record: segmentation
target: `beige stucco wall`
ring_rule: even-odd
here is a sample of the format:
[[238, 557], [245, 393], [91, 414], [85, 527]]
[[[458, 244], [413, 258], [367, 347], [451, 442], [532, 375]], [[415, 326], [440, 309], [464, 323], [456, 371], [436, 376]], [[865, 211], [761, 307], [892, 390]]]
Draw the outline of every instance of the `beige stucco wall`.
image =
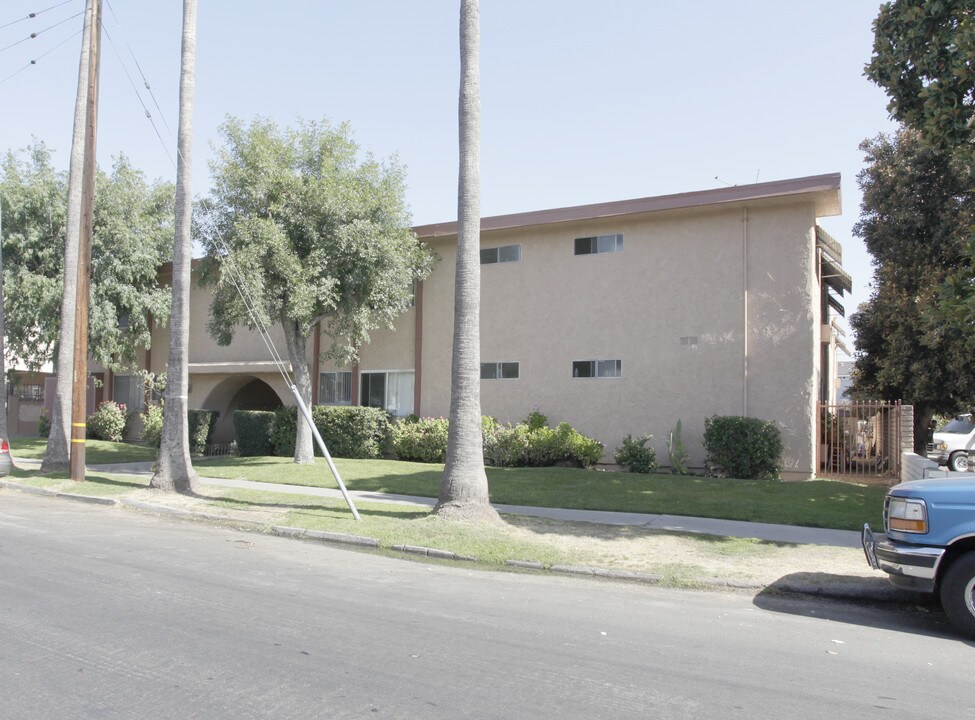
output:
[[[504, 421], [518, 421], [536, 407], [554, 423], [564, 420], [605, 443], [610, 456], [625, 434], [652, 433], [659, 460], [667, 462], [666, 439], [679, 418], [693, 465], [702, 466], [704, 418], [714, 414], [747, 414], [776, 420], [784, 430], [789, 468], [807, 475], [812, 470], [812, 419], [818, 343], [812, 244], [815, 219], [811, 203], [749, 207], [746, 238], [743, 206], [483, 233], [482, 248], [521, 243], [522, 261], [482, 266], [481, 361], [519, 361], [520, 379], [482, 381], [482, 410]], [[448, 412], [454, 240], [447, 237], [432, 244], [443, 260], [423, 291], [423, 415], [444, 415]], [[623, 232], [625, 249], [620, 253], [574, 256], [573, 241], [575, 237]], [[573, 360], [622, 359], [622, 378], [571, 378]], [[748, 371], [746, 396], [744, 291], [746, 272], [748, 291]]]

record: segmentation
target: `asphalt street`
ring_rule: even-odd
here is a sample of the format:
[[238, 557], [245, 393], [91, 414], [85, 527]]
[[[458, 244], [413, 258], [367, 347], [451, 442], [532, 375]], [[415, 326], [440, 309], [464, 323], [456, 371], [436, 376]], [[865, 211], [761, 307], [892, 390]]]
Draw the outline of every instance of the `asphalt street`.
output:
[[679, 591], [603, 580], [489, 571], [428, 564], [103, 507], [0, 491], [0, 716], [8, 720], [63, 718], [631, 718], [958, 718], [975, 716], [975, 688], [971, 684], [972, 645], [954, 637], [933, 612], [731, 593]]

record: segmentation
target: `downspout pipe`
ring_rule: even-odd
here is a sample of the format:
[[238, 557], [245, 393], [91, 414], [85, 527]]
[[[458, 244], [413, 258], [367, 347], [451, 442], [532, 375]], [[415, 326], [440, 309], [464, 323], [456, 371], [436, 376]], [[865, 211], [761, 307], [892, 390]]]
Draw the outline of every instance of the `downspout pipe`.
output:
[[748, 369], [749, 335], [748, 290], [748, 210], [746, 206], [743, 210], [742, 223], [742, 277], [743, 299], [743, 369], [742, 386], [743, 390], [742, 401], [742, 415], [748, 417]]

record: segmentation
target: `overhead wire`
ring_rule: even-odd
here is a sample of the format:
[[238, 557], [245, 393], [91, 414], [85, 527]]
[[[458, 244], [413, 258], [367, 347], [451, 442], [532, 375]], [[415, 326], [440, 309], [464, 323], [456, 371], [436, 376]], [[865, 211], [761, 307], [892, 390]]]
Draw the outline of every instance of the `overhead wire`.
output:
[[10, 49], [30, 40], [34, 39], [46, 32], [85, 14], [85, 11], [81, 11], [47, 27], [31, 34], [7, 46], [0, 48], [0, 53]]
[[150, 122], [157, 136], [173, 166], [175, 170], [177, 165], [175, 160], [160, 132], [134, 81], [111, 36], [103, 21], [101, 26], [124, 72], [144, 111], [146, 117]]
[[16, 20], [0, 25], [0, 31], [8, 27], [36, 18], [37, 16], [56, 8], [73, 2], [77, 2], [77, 0], [64, 0], [61, 2], [38, 11], [32, 12], [26, 16]]
[[83, 30], [78, 30], [47, 51], [36, 58], [31, 60], [25, 65], [16, 71], [0, 80], [0, 86], [18, 75], [22, 72], [37, 64], [41, 60], [73, 39], [82, 34]]
[[175, 143], [175, 139], [164, 114], [153, 92], [150, 84], [144, 73], [136, 55], [126, 37], [125, 32], [117, 16], [111, 3], [107, 0], [105, 2], [120, 32], [121, 38], [125, 43], [143, 81], [145, 87], [153, 101], [154, 104], [166, 129], [171, 141]]

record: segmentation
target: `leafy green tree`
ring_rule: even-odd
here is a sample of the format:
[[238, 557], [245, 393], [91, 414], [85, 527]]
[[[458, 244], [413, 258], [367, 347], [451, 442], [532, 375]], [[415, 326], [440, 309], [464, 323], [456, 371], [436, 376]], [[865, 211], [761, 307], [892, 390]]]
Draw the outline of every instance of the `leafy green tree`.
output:
[[[919, 131], [927, 143], [954, 151], [970, 185], [975, 181], [975, 17], [970, 0], [896, 0], [883, 4], [874, 23], [875, 38], [873, 55], [865, 74], [888, 93], [890, 100], [888, 107], [892, 117]], [[942, 282], [939, 305], [944, 321], [953, 324], [956, 333], [966, 334], [975, 321], [975, 232], [970, 231], [965, 244], [959, 248]]]
[[[332, 341], [322, 354], [341, 363], [352, 362], [374, 328], [389, 326], [411, 304], [414, 283], [429, 274], [434, 257], [413, 235], [405, 199], [404, 169], [394, 159], [381, 164], [369, 156], [362, 161], [348, 125], [333, 126], [327, 121], [300, 121], [297, 127], [281, 130], [271, 121], [258, 118], [248, 125], [231, 117], [220, 127], [224, 142], [211, 165], [214, 191], [203, 207], [200, 219], [208, 256], [203, 268], [203, 281], [215, 285], [209, 330], [219, 344], [230, 344], [236, 328], [256, 326], [228, 273], [220, 270], [228, 259], [240, 273], [264, 324], [281, 323], [298, 393], [310, 406], [312, 384], [305, 350], [318, 322]], [[313, 462], [312, 436], [305, 423], [299, 423], [294, 462]]]
[[[99, 173], [96, 187], [90, 316], [89, 324], [91, 356], [101, 364], [118, 370], [134, 363], [138, 347], [149, 347], [152, 320], [165, 321], [169, 313], [168, 292], [157, 285], [158, 266], [169, 258], [172, 221], [172, 185], [161, 183], [148, 184], [141, 172], [134, 169], [124, 157], [117, 158], [111, 174]], [[6, 357], [36, 368], [52, 360], [61, 341], [61, 321], [67, 182], [65, 173], [54, 168], [49, 150], [37, 141], [22, 156], [8, 152], [0, 165], [0, 193], [4, 211], [3, 255], [4, 266]], [[44, 468], [57, 469], [60, 463]]]
[[883, 4], [873, 26], [875, 35], [873, 56], [866, 68], [866, 76], [885, 90], [891, 98], [888, 107], [892, 117], [922, 132], [928, 141], [941, 145], [955, 145], [970, 141], [975, 135], [975, 17], [970, 0], [897, 0]]
[[918, 132], [905, 128], [892, 137], [882, 135], [861, 144], [868, 164], [858, 178], [863, 195], [861, 218], [853, 231], [863, 239], [875, 265], [875, 282], [872, 295], [851, 318], [858, 349], [852, 391], [856, 397], [900, 399], [915, 406], [915, 449], [923, 452], [928, 424], [935, 413], [952, 413], [975, 401], [975, 376], [971, 359], [975, 331], [944, 324], [939, 308], [939, 291], [946, 277], [953, 272], [957, 256], [967, 240], [969, 226], [975, 219], [975, 207], [964, 161], [949, 150], [937, 148], [922, 141]]

